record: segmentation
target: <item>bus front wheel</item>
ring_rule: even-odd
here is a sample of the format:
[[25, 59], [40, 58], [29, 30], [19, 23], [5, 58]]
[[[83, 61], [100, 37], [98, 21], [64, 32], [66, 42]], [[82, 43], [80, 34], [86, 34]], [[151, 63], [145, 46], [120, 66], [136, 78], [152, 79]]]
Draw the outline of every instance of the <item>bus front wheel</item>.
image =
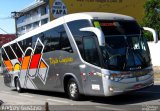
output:
[[70, 99], [75, 100], [79, 100], [80, 99], [80, 95], [78, 85], [76, 81], [74, 80], [76, 79], [71, 78], [68, 83], [67, 89], [68, 97], [69, 95]]
[[22, 91], [22, 90], [18, 77], [16, 80], [16, 89], [20, 94]]

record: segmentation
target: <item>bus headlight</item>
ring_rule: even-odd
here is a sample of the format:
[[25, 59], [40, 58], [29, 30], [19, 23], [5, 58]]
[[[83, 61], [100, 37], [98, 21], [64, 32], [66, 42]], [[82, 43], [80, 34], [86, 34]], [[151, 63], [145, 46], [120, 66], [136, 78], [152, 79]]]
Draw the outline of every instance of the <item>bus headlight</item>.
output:
[[110, 92], [113, 92], [114, 90], [114, 88], [110, 86], [109, 89]]
[[109, 77], [110, 80], [115, 80], [118, 76], [118, 74], [111, 74]]

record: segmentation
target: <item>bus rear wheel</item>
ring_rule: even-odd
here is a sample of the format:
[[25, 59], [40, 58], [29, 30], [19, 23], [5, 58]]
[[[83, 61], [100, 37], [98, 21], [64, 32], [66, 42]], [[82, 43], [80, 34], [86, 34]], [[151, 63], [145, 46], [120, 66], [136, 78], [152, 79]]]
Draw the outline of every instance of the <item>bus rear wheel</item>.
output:
[[22, 90], [18, 77], [16, 80], [16, 88], [17, 92], [21, 93], [22, 91]]
[[80, 95], [78, 85], [76, 81], [74, 80], [76, 79], [71, 78], [68, 83], [67, 88], [67, 92], [70, 99], [75, 100], [79, 100], [80, 99]]

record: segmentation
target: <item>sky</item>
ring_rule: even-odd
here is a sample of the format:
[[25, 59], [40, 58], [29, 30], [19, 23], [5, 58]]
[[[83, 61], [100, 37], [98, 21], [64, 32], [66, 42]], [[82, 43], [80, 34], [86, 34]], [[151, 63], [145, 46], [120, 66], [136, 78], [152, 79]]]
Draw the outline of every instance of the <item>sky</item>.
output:
[[[13, 18], [11, 18], [11, 12], [18, 11], [19, 11], [23, 9], [33, 3], [35, 0], [0, 0], [0, 34], [7, 34], [4, 32], [7, 32], [9, 34], [14, 34], [15, 32], [15, 22]], [[3, 30], [5, 31], [2, 31]]]

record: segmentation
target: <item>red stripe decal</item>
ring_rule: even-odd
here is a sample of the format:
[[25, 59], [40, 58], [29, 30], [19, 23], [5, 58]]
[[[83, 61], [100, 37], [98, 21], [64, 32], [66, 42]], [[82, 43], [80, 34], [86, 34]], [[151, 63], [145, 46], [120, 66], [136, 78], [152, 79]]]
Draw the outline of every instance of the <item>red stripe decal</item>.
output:
[[19, 62], [21, 63], [22, 62], [22, 58], [18, 58]]
[[30, 69], [37, 68], [38, 68], [38, 65], [40, 61], [41, 55], [42, 54], [36, 54], [32, 56], [31, 64], [30, 65]]

